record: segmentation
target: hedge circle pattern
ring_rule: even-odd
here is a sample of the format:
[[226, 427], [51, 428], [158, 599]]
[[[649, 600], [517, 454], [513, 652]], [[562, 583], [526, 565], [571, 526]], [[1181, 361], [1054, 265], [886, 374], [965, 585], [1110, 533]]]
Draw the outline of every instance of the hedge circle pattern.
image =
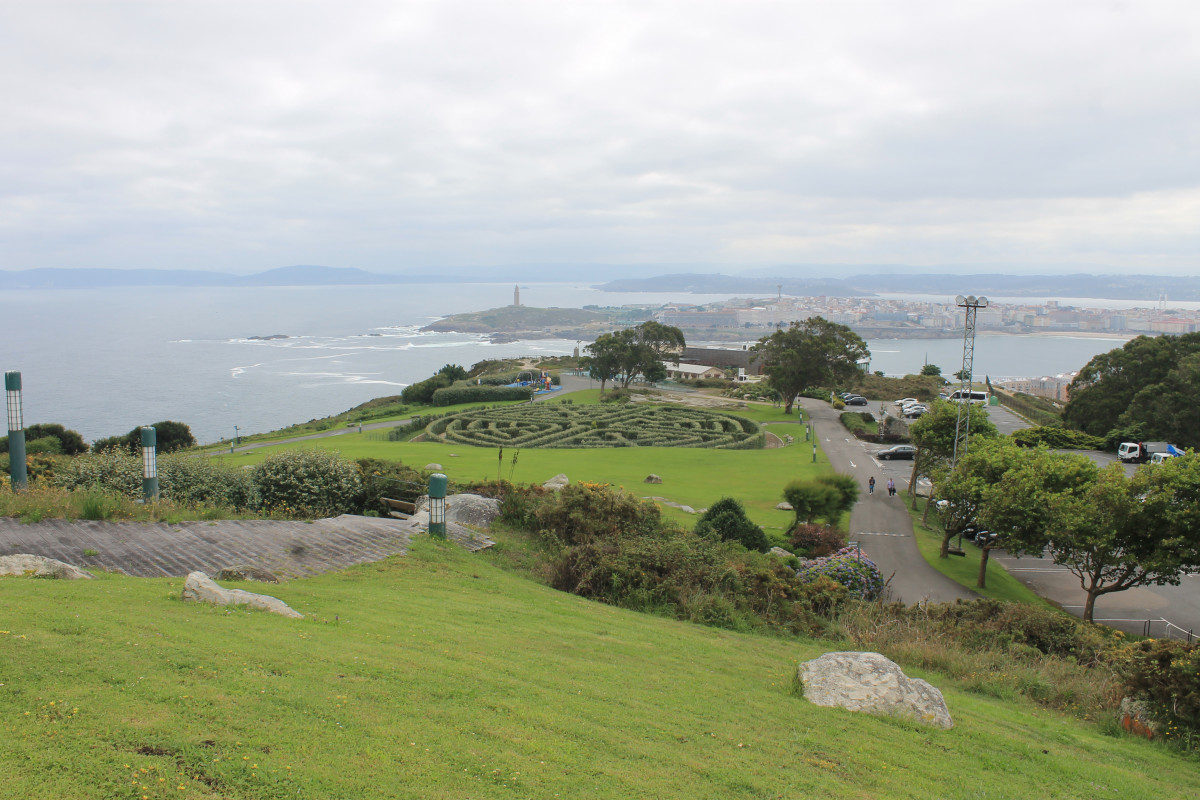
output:
[[692, 409], [666, 406], [585, 406], [539, 404], [477, 410], [434, 421], [426, 430], [448, 442], [483, 447], [555, 448], [595, 448], [645, 446], [744, 449], [764, 447], [765, 438], [757, 423], [745, 418]]

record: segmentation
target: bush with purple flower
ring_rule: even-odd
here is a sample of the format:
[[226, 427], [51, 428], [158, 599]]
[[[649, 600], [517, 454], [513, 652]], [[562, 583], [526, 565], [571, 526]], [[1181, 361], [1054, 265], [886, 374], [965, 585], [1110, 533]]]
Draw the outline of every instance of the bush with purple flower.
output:
[[799, 582], [807, 584], [822, 576], [828, 577], [844, 587], [852, 594], [868, 600], [877, 599], [883, 591], [884, 583], [881, 573], [875, 563], [855, 548], [845, 547], [828, 556], [804, 561], [796, 573]]

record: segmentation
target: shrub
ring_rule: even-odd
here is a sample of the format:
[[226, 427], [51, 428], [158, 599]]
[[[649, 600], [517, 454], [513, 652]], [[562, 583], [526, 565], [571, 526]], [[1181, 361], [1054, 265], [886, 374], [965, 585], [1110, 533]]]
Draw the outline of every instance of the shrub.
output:
[[1011, 434], [1012, 440], [1019, 445], [1027, 447], [1034, 447], [1041, 445], [1054, 449], [1102, 449], [1106, 446], [1104, 438], [1078, 431], [1055, 426], [1042, 426], [1017, 430]]
[[1165, 639], [1141, 641], [1127, 646], [1119, 651], [1116, 658], [1116, 664], [1127, 691], [1135, 697], [1150, 702], [1165, 720], [1184, 727], [1191, 734], [1200, 733], [1200, 643], [1188, 643]]
[[108, 449], [101, 452], [80, 456], [62, 467], [55, 476], [52, 483], [68, 490], [97, 488], [133, 499], [141, 497], [143, 472], [141, 460], [123, 449]]
[[631, 390], [624, 388], [615, 388], [600, 395], [600, 403], [612, 403], [625, 404], [631, 402]]
[[763, 530], [749, 519], [741, 503], [734, 498], [722, 498], [708, 508], [698, 521], [694, 529], [695, 534], [703, 536], [714, 536], [720, 540], [737, 542], [747, 549], [765, 552], [771, 548]]
[[432, 394], [430, 402], [436, 406], [445, 406], [473, 402], [493, 402], [526, 400], [530, 399], [530, 389], [523, 387], [489, 386], [485, 385], [462, 385], [436, 389]]
[[[54, 423], [31, 424], [25, 428], [26, 450], [27, 454], [38, 452], [75, 456], [88, 451], [88, 446], [84, 441], [82, 435], [73, 430], [66, 429], [63, 425]], [[0, 453], [9, 453], [8, 436], [0, 437]], [[33, 449], [38, 441], [40, 449]], [[49, 444], [52, 439], [56, 444]]]
[[811, 558], [815, 558], [829, 555], [845, 547], [846, 540], [842, 532], [832, 526], [805, 523], [796, 525], [789, 533], [789, 543], [793, 551]]
[[880, 596], [884, 587], [884, 582], [881, 574], [875, 563], [854, 548], [844, 548], [829, 556], [815, 559], [805, 562], [798, 571], [797, 576], [801, 583], [811, 583], [822, 576], [830, 579], [845, 587], [849, 593], [866, 600], [874, 600]]
[[169, 455], [158, 460], [158, 473], [160, 492], [165, 499], [188, 505], [204, 504], [228, 507], [239, 510], [256, 507], [258, 500], [253, 480], [247, 471], [223, 466], [208, 459], [179, 455]]
[[81, 519], [90, 520], [105, 520], [112, 519], [120, 509], [120, 498], [97, 489], [90, 489], [80, 498], [79, 515]]
[[1092, 663], [1110, 645], [1098, 627], [1087, 624], [1065, 613], [1045, 607], [984, 598], [951, 604], [933, 604], [921, 609], [915, 607], [908, 612], [933, 623], [948, 635], [952, 635], [964, 646], [975, 648], [1018, 645], [1032, 648], [1043, 654], [1076, 659], [1083, 663]]
[[53, 436], [47, 436], [41, 438], [33, 439], [26, 442], [26, 454], [63, 455], [61, 440]]
[[814, 481], [792, 481], [784, 487], [783, 497], [792, 507], [796, 516], [794, 525], [813, 522], [817, 518], [824, 518], [832, 522], [836, 520], [841, 499], [840, 491], [832, 486]]
[[[161, 454], [171, 452], [195, 446], [196, 441], [188, 425], [181, 422], [167, 420], [158, 422], [152, 424], [156, 431], [156, 451]], [[141, 448], [141, 426], [135, 428], [126, 435], [131, 451], [138, 453]]]
[[269, 513], [291, 516], [332, 516], [355, 511], [359, 504], [362, 492], [362, 483], [357, 465], [342, 459], [336, 453], [324, 450], [291, 450], [272, 454], [254, 467], [252, 475], [263, 509]]
[[540, 535], [545, 539], [567, 546], [596, 541], [609, 541], [625, 536], [643, 535], [657, 530], [661, 524], [660, 511], [654, 503], [642, 500], [624, 492], [612, 490], [608, 485], [581, 482], [568, 485], [558, 492], [552, 501], [539, 508], [535, 514]]
[[360, 513], [381, 510], [383, 497], [405, 500], [425, 493], [427, 489], [427, 480], [422, 472], [398, 462], [371, 458], [363, 458], [356, 461], [362, 486], [362, 492], [358, 500], [357, 509]]

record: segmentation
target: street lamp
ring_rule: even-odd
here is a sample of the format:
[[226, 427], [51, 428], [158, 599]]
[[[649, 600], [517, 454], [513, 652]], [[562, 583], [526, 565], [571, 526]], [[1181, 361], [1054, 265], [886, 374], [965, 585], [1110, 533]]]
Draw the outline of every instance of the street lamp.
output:
[[429, 536], [446, 539], [445, 501], [448, 484], [448, 477], [442, 473], [432, 473], [429, 478], [428, 490], [429, 498]]
[[5, 372], [5, 380], [9, 439], [10, 473], [13, 490], [26, 488], [28, 484], [27, 478], [25, 436], [23, 425], [22, 391], [21, 373], [17, 371]]
[[156, 465], [156, 428], [149, 426], [143, 426], [141, 430], [142, 457], [143, 469], [143, 493], [145, 502], [150, 502], [158, 498], [159, 490]]

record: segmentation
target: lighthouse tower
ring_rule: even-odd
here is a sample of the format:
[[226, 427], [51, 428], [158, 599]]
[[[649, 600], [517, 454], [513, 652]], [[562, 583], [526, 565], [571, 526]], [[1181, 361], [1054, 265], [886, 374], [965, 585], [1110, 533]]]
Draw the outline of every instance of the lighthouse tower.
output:
[[521, 306], [520, 297], [520, 293], [519, 286], [515, 285], [514, 288], [514, 297], [513, 306]]

